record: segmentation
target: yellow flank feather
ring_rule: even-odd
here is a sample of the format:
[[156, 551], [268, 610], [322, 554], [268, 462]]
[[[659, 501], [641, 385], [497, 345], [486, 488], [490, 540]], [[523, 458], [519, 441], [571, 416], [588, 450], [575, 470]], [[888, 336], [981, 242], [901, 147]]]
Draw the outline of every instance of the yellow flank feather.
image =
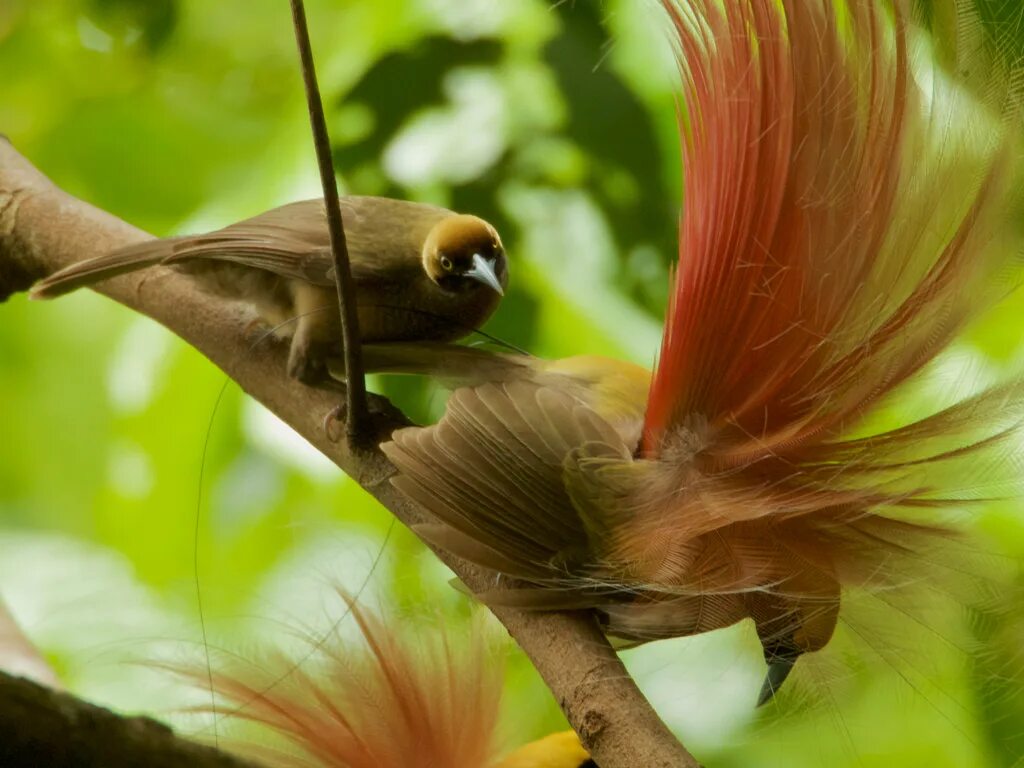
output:
[[589, 383], [595, 400], [595, 410], [605, 417], [626, 417], [638, 414], [642, 416], [650, 386], [651, 372], [641, 366], [600, 356], [582, 355], [537, 363], [545, 372], [563, 375]]
[[[639, 441], [642, 422], [651, 380], [651, 372], [641, 366], [631, 363], [593, 355], [582, 355], [554, 360], [533, 359], [533, 367], [548, 377], [537, 376], [536, 380], [571, 392], [616, 430], [626, 444], [635, 446]], [[575, 386], [568, 386], [566, 382], [550, 381], [551, 375], [576, 382]]]
[[521, 747], [497, 764], [496, 768], [579, 768], [589, 761], [589, 756], [582, 746], [575, 731], [569, 730], [551, 735]]

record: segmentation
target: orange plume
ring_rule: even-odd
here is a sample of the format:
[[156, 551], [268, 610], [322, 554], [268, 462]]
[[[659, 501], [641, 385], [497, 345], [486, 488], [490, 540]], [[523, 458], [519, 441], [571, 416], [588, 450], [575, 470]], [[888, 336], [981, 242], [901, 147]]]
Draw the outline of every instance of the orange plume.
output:
[[[892, 29], [886, 28], [876, 2], [850, 2], [845, 37], [831, 2], [786, 1], [781, 14], [774, 2], [727, 2], [724, 9], [695, 0], [690, 14], [666, 0], [681, 46], [689, 124], [684, 127], [683, 153], [687, 195], [681, 221], [680, 252], [660, 356], [645, 416], [645, 454], [660, 456], [676, 431], [688, 429], [696, 413], [706, 422], [703, 458], [713, 465], [735, 466], [839, 438], [870, 407], [930, 361], [985, 302], [971, 290], [992, 270], [993, 216], [1007, 211], [997, 192], [996, 149], [1006, 132], [991, 129], [985, 158], [962, 169], [955, 155], [969, 150], [930, 131], [951, 130], [953, 121], [980, 122], [977, 114], [926, 112], [925, 96], [913, 80], [901, 2], [894, 5]], [[931, 153], [953, 153], [933, 167], [926, 160]]]
[[497, 735], [504, 666], [493, 661], [481, 624], [474, 625], [466, 642], [457, 642], [439, 626], [435, 632], [403, 633], [397, 620], [384, 621], [339, 591], [359, 630], [363, 643], [343, 641], [335, 634], [325, 638], [310, 638], [308, 652], [292, 657], [273, 650], [255, 663], [237, 659], [216, 664], [210, 678], [206, 668], [162, 665], [204, 689], [211, 681], [220, 703], [214, 716], [253, 722], [278, 739], [276, 743], [239, 741], [232, 748], [277, 768], [515, 768], [543, 765], [547, 768], [578, 768], [589, 759], [573, 732], [554, 735], [497, 759]]

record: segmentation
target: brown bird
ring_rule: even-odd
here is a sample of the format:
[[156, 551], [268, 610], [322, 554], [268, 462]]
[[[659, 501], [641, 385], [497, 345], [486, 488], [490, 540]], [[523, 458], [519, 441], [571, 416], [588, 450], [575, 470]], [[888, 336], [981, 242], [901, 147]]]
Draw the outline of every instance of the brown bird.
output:
[[[207, 234], [148, 241], [70, 266], [44, 279], [32, 289], [32, 298], [49, 298], [128, 272], [159, 264], [171, 266], [192, 276], [203, 290], [224, 298], [247, 302], [278, 335], [292, 338], [287, 371], [302, 382], [315, 385], [328, 383], [326, 359], [341, 353], [340, 318], [323, 200], [315, 199], [286, 205]], [[363, 341], [454, 340], [466, 336], [484, 323], [499, 304], [508, 280], [507, 258], [497, 231], [483, 219], [430, 205], [378, 197], [346, 196], [340, 199], [356, 295], [359, 326]]]
[[[464, 380], [437, 426], [399, 430], [383, 448], [399, 472], [392, 482], [440, 522], [420, 529], [427, 538], [455, 553], [514, 579], [512, 587], [481, 595], [485, 600], [540, 609], [595, 608], [609, 635], [633, 643], [710, 631], [752, 619], [769, 668], [759, 701], [768, 701], [802, 655], [830, 643], [845, 595], [872, 590], [891, 605], [915, 583], [939, 591], [974, 578], [955, 535], [937, 511], [961, 509], [1014, 467], [1010, 437], [1024, 419], [1024, 384], [1017, 383], [953, 401], [929, 415], [908, 414], [894, 426], [891, 400], [951, 343], [958, 331], [1007, 290], [999, 278], [1022, 245], [1014, 222], [1013, 147], [1020, 124], [920, 88], [910, 65], [910, 25], [902, 2], [892, 3], [891, 18], [872, 0], [851, 0], [841, 8], [829, 0], [662, 0], [678, 36], [687, 118], [681, 124], [686, 193], [680, 227], [680, 242], [659, 362], [653, 375], [632, 365], [592, 357], [547, 361], [425, 346], [412, 358], [370, 349], [378, 368], [427, 372]], [[992, 81], [989, 95], [1014, 91], [1009, 79]], [[980, 72], [980, 61], [964, 62], [952, 72]]]

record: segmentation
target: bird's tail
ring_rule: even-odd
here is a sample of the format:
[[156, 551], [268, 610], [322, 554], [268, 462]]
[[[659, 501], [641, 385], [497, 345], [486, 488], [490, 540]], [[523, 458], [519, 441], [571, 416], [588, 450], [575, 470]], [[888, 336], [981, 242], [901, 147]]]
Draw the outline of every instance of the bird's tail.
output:
[[[1019, 22], [989, 23], [970, 0], [938, 0], [934, 3], [812, 0], [663, 0], [676, 30], [687, 115], [681, 130], [686, 186], [679, 251], [662, 346], [645, 417], [644, 455], [659, 456], [696, 413], [708, 422], [702, 459], [727, 471], [778, 458], [802, 475], [804, 466], [833, 449], [939, 357], [966, 326], [1018, 285], [1022, 242], [1018, 224], [1024, 163], [1019, 146], [1023, 61], [1000, 27]], [[844, 475], [865, 477], [911, 441], [876, 440], [867, 461], [846, 465]], [[944, 34], [939, 19], [947, 19], [952, 29]]]
[[51, 299], [98, 282], [160, 263], [172, 253], [171, 241], [166, 240], [147, 240], [115, 251], [70, 265], [38, 282], [31, 290], [29, 296], [33, 299]]

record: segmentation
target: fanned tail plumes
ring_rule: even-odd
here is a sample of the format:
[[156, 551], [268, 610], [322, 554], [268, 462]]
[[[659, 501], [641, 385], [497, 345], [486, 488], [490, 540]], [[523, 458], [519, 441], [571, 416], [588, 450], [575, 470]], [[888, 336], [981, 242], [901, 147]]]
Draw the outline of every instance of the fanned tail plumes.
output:
[[[274, 649], [257, 659], [221, 658], [213, 667], [166, 664], [156, 665], [186, 678], [202, 690], [211, 684], [219, 703], [212, 715], [222, 719], [244, 721], [260, 727], [259, 735], [226, 742], [235, 750], [274, 768], [580, 768], [590, 760], [574, 731], [556, 733], [499, 757], [497, 739], [504, 667], [496, 662], [482, 624], [474, 623], [468, 636], [456, 638], [439, 626], [415, 633], [392, 618], [379, 617], [339, 589], [341, 597], [358, 628], [361, 641], [340, 639], [336, 627], [328, 637], [306, 638], [308, 648], [293, 656]], [[197, 710], [210, 713], [209, 704]]]
[[[771, 655], [818, 649], [830, 638], [841, 588], [886, 580], [900, 585], [944, 572], [936, 553], [950, 551], [949, 534], [927, 510], [963, 507], [972, 499], [1007, 493], [1016, 461], [1011, 435], [1021, 422], [1024, 388], [1018, 382], [945, 404], [927, 417], [879, 427], [871, 419], [968, 324], [1011, 288], [1006, 269], [1014, 266], [1021, 245], [1009, 235], [1018, 170], [1016, 87], [1007, 69], [983, 60], [990, 51], [964, 46], [954, 71], [986, 70], [993, 75], [985, 103], [921, 54], [925, 41], [910, 36], [904, 3], [895, 2], [887, 15], [876, 2], [825, 3], [787, 0], [780, 5], [750, 1], [667, 6], [680, 38], [688, 120], [682, 131], [687, 196], [680, 225], [680, 260], [675, 274], [663, 342], [646, 409], [641, 456], [661, 462], [663, 480], [639, 489], [608, 560], [645, 565], [640, 573], [675, 569], [672, 581], [700, 590], [757, 590], [744, 600]], [[713, 536], [720, 555], [695, 568], [688, 558], [703, 535]], [[649, 541], [681, 536], [683, 541], [651, 555]]]
[[[361, 633], [363, 643], [344, 641], [336, 636], [310, 642], [310, 651], [293, 658], [275, 650], [258, 661], [217, 662], [211, 677], [219, 702], [216, 715], [258, 724], [277, 737], [276, 741], [239, 742], [235, 749], [279, 768], [407, 768], [411, 766], [450, 766], [454, 768], [484, 768], [497, 764], [495, 739], [503, 679], [501, 664], [488, 663], [486, 644], [479, 630], [466, 643], [455, 643], [441, 631], [415, 637], [403, 635], [393, 623], [383, 621], [341, 593]], [[170, 667], [192, 679], [199, 688], [209, 685], [206, 668]]]
[[484, 596], [538, 608], [591, 607], [599, 609], [611, 634], [635, 641], [713, 630], [752, 617], [770, 665], [767, 699], [802, 653], [823, 648], [833, 634], [843, 589], [898, 589], [941, 578], [971, 582], [975, 571], [956, 565], [965, 548], [946, 522], [973, 501], [1007, 494], [1018, 480], [1014, 434], [1024, 415], [1024, 384], [1013, 383], [961, 397], [949, 386], [930, 413], [897, 415], [911, 379], [925, 370], [966, 325], [1014, 287], [1022, 234], [1013, 223], [1019, 179], [1017, 73], [996, 38], [978, 36], [968, 3], [948, 2], [942, 17], [958, 19], [956, 46], [928, 38], [899, 0], [887, 6], [874, 0], [662, 0], [677, 36], [686, 108], [681, 123], [685, 185], [678, 265], [674, 274], [661, 352], [647, 395], [619, 414], [638, 414], [634, 425], [609, 424], [598, 398], [546, 376], [502, 376], [455, 392], [438, 426], [399, 431], [385, 449], [400, 471], [393, 482], [443, 523], [423, 530], [441, 546], [529, 582], [524, 588]]
[[773, 2], [726, 2], [724, 11], [693, 1], [690, 14], [666, 2], [680, 36], [689, 121], [682, 129], [687, 198], [681, 221], [680, 252], [662, 346], [645, 417], [644, 455], [661, 456], [681, 429], [692, 431], [695, 417], [702, 421], [699, 462], [710, 471], [774, 462], [794, 476], [811, 466], [843, 462], [848, 470], [868, 473], [891, 463], [890, 456], [913, 444], [922, 458], [921, 441], [959, 427], [956, 408], [873, 442], [859, 441], [861, 463], [848, 461], [850, 443], [843, 438], [885, 397], [940, 353], [958, 331], [1008, 285], [993, 280], [997, 265], [1010, 263], [998, 229], [1010, 211], [1006, 190], [1013, 137], [1008, 125], [923, 64], [919, 77], [933, 80], [927, 92], [913, 77], [902, 3], [894, 4], [891, 26], [874, 2], [850, 2], [844, 19], [829, 3], [788, 1], [780, 14]]

